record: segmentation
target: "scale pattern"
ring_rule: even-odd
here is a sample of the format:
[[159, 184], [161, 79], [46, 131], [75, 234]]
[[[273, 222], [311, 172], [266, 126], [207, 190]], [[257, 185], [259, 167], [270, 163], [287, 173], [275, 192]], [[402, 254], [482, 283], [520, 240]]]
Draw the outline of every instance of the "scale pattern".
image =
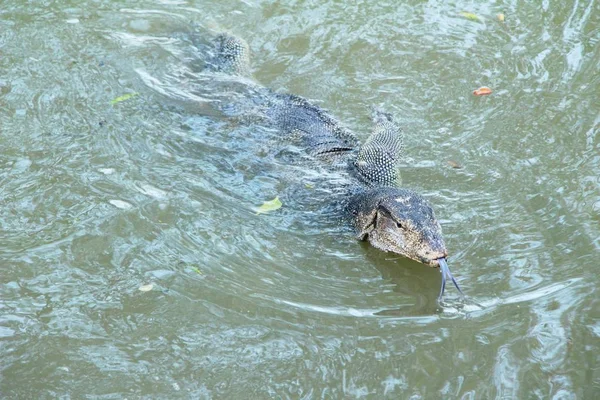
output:
[[[352, 176], [356, 177], [365, 186], [397, 186], [400, 182], [399, 174], [397, 166], [403, 149], [403, 138], [400, 130], [390, 115], [377, 110], [374, 116], [375, 130], [359, 150], [359, 142], [354, 133], [345, 127], [322, 108], [297, 95], [276, 93], [267, 89], [263, 109], [266, 116], [281, 132], [300, 141], [310, 155], [323, 159], [348, 155], [351, 160], [348, 165]], [[249, 48], [245, 41], [235, 36], [225, 33], [215, 36], [212, 56], [207, 64], [209, 70], [244, 76], [249, 75]]]
[[392, 115], [379, 111], [375, 111], [374, 121], [375, 123], [375, 128], [372, 134], [360, 148], [354, 164], [358, 178], [368, 186], [378, 186], [397, 187], [401, 183], [398, 165], [401, 160], [404, 148], [403, 137], [402, 132], [391, 116]]
[[351, 131], [344, 127], [324, 110], [312, 104], [304, 98], [290, 94], [274, 94], [271, 104], [267, 107], [266, 114], [283, 133], [290, 134], [299, 139], [310, 154], [314, 156], [327, 156], [353, 152], [358, 145], [358, 141], [356, 137]]
[[212, 53], [206, 62], [206, 68], [211, 71], [216, 72], [221, 72], [233, 75], [247, 76], [250, 72], [250, 64], [249, 60], [250, 54], [249, 47], [245, 41], [232, 35], [225, 33], [221, 33], [216, 36], [213, 41], [213, 48]]
[[[289, 94], [279, 94], [256, 84], [257, 91], [253, 101], [261, 109], [261, 113], [283, 133], [289, 137], [299, 139], [309, 153], [323, 160], [341, 156], [349, 173], [356, 181], [348, 194], [344, 208], [351, 217], [358, 240], [368, 240], [374, 247], [387, 252], [392, 252], [435, 267], [444, 266], [440, 299], [443, 294], [447, 275], [458, 286], [448, 269], [446, 262], [447, 254], [440, 225], [427, 201], [416, 192], [400, 188], [400, 174], [398, 169], [404, 147], [402, 131], [389, 114], [376, 110], [373, 117], [375, 128], [369, 137], [361, 147], [354, 134], [321, 108], [298, 96]], [[248, 71], [249, 53], [247, 44], [241, 39], [227, 34], [221, 34], [215, 39], [214, 54], [210, 64], [214, 70], [243, 75]]]

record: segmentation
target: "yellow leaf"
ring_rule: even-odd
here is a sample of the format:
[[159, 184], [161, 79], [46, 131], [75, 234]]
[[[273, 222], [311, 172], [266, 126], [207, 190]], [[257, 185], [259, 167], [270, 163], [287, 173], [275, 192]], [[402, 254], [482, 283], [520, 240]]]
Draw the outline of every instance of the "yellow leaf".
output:
[[472, 21], [478, 21], [480, 20], [478, 16], [476, 14], [464, 11], [460, 12], [459, 14], [462, 16]]
[[503, 22], [505, 21], [505, 17], [503, 13], [499, 13], [498, 15], [497, 13], [497, 17], [498, 21]]
[[203, 274], [200, 269], [196, 267], [192, 267], [192, 270], [196, 272], [197, 274], [202, 275], [203, 275]]
[[256, 214], [266, 213], [269, 212], [274, 211], [282, 207], [282, 204], [278, 196], [274, 199], [269, 201], [264, 202], [261, 206], [256, 209]]
[[138, 93], [128, 93], [111, 100], [110, 104], [111, 103], [113, 105], [127, 100], [132, 98], [138, 95]]

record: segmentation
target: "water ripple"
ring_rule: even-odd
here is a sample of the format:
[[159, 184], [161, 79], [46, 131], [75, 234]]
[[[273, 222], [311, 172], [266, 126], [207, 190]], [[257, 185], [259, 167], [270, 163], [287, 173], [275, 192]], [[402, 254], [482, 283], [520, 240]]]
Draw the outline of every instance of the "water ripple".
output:
[[[1, 393], [8, 398], [82, 397], [247, 398], [389, 397], [400, 398], [593, 398], [598, 391], [598, 276], [594, 268], [600, 243], [599, 141], [598, 14], [596, 1], [476, 3], [459, 6], [440, 2], [372, 3], [299, 2], [110, 2], [102, 0], [85, 6], [7, 2], [0, 11], [0, 201], [0, 254], [3, 260], [0, 284]], [[398, 115], [406, 134], [408, 159], [402, 170], [404, 185], [422, 193], [432, 202], [443, 227], [453, 270], [469, 298], [449, 297], [438, 306], [439, 271], [356, 243], [347, 225], [327, 202], [338, 197], [339, 177], [308, 162], [293, 144], [286, 143], [242, 101], [255, 94], [253, 81], [202, 72], [208, 34], [228, 29], [249, 41], [255, 79], [274, 90], [300, 94], [329, 109], [364, 140], [371, 130], [368, 108], [375, 104]], [[275, 214], [255, 215], [254, 208], [278, 195], [284, 204]], [[492, 96], [475, 97], [472, 90], [490, 85]], [[480, 21], [468, 20], [460, 11], [475, 13]]]

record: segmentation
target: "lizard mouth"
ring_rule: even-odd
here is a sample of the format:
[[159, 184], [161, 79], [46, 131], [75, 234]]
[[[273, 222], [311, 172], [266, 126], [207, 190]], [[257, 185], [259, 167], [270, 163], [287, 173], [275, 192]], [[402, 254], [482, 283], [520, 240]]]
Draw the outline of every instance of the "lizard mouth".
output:
[[455, 286], [460, 293], [460, 294], [464, 296], [464, 294], [450, 271], [450, 270], [445, 257], [436, 260], [439, 264], [442, 277], [442, 281], [440, 293], [438, 299], [441, 302], [445, 290], [446, 282], [449, 277]]

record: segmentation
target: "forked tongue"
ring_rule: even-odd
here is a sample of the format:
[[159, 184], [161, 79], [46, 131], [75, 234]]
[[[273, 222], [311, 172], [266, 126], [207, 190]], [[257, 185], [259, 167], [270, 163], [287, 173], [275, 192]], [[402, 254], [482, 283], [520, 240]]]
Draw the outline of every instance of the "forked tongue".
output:
[[442, 283], [441, 290], [439, 295], [438, 300], [441, 301], [445, 290], [446, 282], [447, 278], [450, 278], [457, 289], [464, 297], [464, 294], [457, 283], [455, 279], [451, 273], [449, 267], [447, 263], [446, 258], [440, 258], [438, 260], [442, 277]]

